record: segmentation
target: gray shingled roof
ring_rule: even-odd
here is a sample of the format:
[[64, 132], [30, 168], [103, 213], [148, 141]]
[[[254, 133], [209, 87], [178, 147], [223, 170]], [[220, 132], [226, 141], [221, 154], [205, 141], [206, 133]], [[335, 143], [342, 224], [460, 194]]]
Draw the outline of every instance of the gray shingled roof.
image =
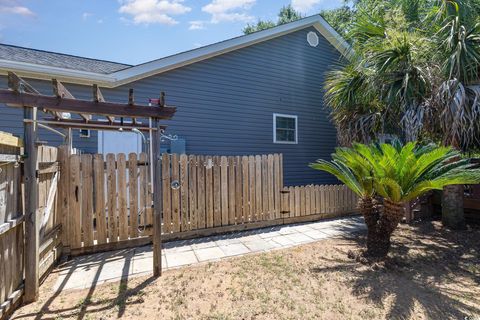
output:
[[4, 44], [0, 44], [0, 59], [12, 61], [30, 63], [55, 67], [92, 72], [97, 73], [107, 74], [131, 67], [131, 65], [81, 57], [45, 51], [27, 48]]

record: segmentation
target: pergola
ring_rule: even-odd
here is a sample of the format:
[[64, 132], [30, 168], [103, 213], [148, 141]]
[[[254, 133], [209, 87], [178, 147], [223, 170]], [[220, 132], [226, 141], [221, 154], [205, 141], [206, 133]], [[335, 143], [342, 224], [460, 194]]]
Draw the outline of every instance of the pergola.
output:
[[[24, 144], [25, 148], [24, 171], [25, 193], [25, 292], [24, 301], [29, 302], [37, 300], [39, 289], [39, 223], [37, 215], [37, 157], [36, 144], [38, 127], [42, 127], [60, 134], [65, 137], [67, 143], [71, 146], [72, 140], [71, 129], [108, 130], [131, 130], [136, 129], [150, 133], [152, 150], [151, 163], [153, 174], [153, 250], [154, 254], [153, 265], [154, 276], [161, 276], [161, 249], [162, 197], [160, 141], [164, 127], [160, 125], [160, 120], [171, 119], [176, 111], [175, 107], [165, 106], [165, 93], [160, 93], [159, 99], [154, 99], [155, 105], [139, 105], [135, 103], [133, 88], [128, 91], [128, 104], [106, 102], [97, 84], [92, 86], [92, 100], [80, 100], [75, 98], [60, 81], [53, 79], [52, 83], [54, 95], [43, 95], [22, 78], [9, 71], [8, 76], [8, 89], [0, 89], [0, 103], [4, 103], [9, 106], [24, 108]], [[38, 108], [50, 116], [44, 119], [38, 119]], [[79, 119], [66, 118], [64, 113], [77, 114]], [[138, 119], [149, 119], [149, 123], [143, 123]], [[64, 134], [55, 128], [66, 130]]]

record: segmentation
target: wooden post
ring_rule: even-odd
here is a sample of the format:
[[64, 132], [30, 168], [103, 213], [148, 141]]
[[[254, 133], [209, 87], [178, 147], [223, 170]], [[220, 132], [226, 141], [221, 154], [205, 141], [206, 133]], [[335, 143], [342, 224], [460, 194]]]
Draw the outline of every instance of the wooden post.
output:
[[153, 213], [153, 272], [155, 277], [161, 276], [162, 267], [161, 254], [161, 248], [162, 244], [161, 233], [162, 213], [163, 209], [162, 202], [162, 180], [160, 144], [161, 136], [161, 132], [158, 119], [153, 119], [153, 128], [157, 128], [151, 142], [152, 146], [153, 160], [151, 164], [153, 167], [153, 200], [154, 204]]
[[29, 303], [37, 300], [39, 293], [39, 226], [37, 214], [37, 151], [35, 143], [37, 138], [37, 127], [35, 122], [37, 117], [37, 108], [33, 108], [25, 107], [25, 118], [34, 121], [24, 123], [25, 133], [24, 139], [25, 145], [25, 150], [27, 157], [25, 160], [25, 174], [24, 178], [25, 188], [25, 242], [25, 289], [24, 302]]

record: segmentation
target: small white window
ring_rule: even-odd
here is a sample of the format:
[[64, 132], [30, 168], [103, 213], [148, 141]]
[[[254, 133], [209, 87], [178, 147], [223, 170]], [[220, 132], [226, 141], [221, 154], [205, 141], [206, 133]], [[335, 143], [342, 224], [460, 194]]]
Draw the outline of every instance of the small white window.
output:
[[90, 136], [90, 130], [86, 129], [80, 129], [79, 132], [79, 136], [82, 138], [89, 138]]
[[277, 114], [273, 114], [273, 143], [297, 144], [298, 140], [297, 139], [298, 134], [297, 133], [297, 125], [298, 119], [296, 115]]

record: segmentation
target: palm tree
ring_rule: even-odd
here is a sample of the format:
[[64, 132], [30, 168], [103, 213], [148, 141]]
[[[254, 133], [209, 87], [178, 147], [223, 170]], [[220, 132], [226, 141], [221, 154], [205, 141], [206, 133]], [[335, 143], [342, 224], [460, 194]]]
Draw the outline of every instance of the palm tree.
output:
[[[370, 145], [355, 144], [352, 149], [340, 148], [332, 156], [334, 161], [319, 160], [310, 167], [331, 173], [362, 197], [358, 181], [368, 181], [369, 198], [377, 195], [383, 198], [383, 210], [372, 213], [365, 219], [369, 231], [367, 237], [367, 249], [366, 256], [383, 257], [389, 252], [391, 235], [398, 225], [404, 215], [404, 204], [432, 190], [440, 190], [446, 186], [454, 184], [469, 184], [480, 183], [480, 169], [472, 169], [468, 159], [461, 159], [459, 152], [450, 147], [439, 147], [434, 145], [418, 146], [413, 141], [402, 146], [398, 141], [391, 144]], [[367, 175], [359, 179], [353, 172]], [[348, 155], [347, 161], [340, 161], [337, 159], [345, 159], [344, 154]]]
[[[378, 10], [371, 6], [366, 10], [358, 9], [348, 35], [356, 56], [337, 70], [330, 72], [326, 81], [326, 104], [331, 108], [332, 118], [337, 125], [340, 144], [349, 145], [354, 141], [366, 143], [377, 140], [384, 134], [396, 135], [407, 141], [433, 141], [445, 145], [450, 145], [461, 151], [470, 151], [480, 148], [480, 25], [479, 20], [480, 2], [472, 0], [437, 0], [420, 2], [414, 0], [386, 1]], [[463, 208], [463, 185], [449, 185], [444, 191], [442, 214], [444, 225], [455, 228], [464, 227]]]

